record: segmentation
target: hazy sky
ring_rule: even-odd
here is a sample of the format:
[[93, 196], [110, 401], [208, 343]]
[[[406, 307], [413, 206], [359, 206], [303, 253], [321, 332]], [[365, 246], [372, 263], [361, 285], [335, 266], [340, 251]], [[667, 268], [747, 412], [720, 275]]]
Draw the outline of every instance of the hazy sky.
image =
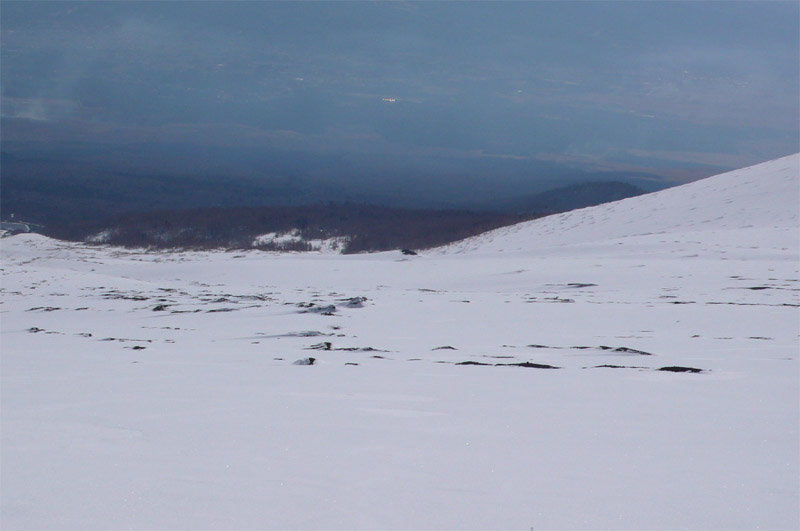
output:
[[5, 141], [175, 142], [201, 146], [241, 146], [295, 151], [312, 155], [345, 154], [367, 166], [376, 158], [425, 162], [442, 158], [465, 161], [555, 161], [600, 168], [646, 168], [697, 163], [735, 167], [798, 151], [799, 2], [493, 2], [489, 3], [209, 2], [22, 2], [2, 1], [2, 134]]

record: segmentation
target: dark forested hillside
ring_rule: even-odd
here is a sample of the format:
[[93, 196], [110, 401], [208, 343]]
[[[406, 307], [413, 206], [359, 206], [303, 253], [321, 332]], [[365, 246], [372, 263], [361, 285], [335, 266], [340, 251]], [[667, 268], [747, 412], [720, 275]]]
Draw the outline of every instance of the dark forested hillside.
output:
[[314, 239], [341, 238], [344, 243], [343, 252], [350, 253], [408, 248], [415, 249], [437, 246], [496, 228], [535, 217], [493, 213], [450, 210], [410, 210], [368, 205], [332, 203], [287, 207], [248, 207], [171, 210], [133, 213], [106, 218], [61, 223], [44, 228], [44, 232], [50, 236], [70, 240], [91, 240], [114, 245], [165, 248], [253, 248], [256, 237], [269, 233], [285, 233], [296, 229], [301, 240], [280, 246], [266, 245], [269, 250], [311, 250], [302, 242]]
[[[378, 176], [370, 186], [356, 180], [326, 181], [280, 172], [269, 178], [258, 177], [260, 171], [220, 177], [213, 162], [220, 153], [182, 150], [175, 146], [155, 148], [148, 145], [100, 149], [77, 143], [61, 149], [42, 147], [34, 153], [12, 142], [3, 144], [0, 210], [3, 220], [13, 219], [43, 226], [41, 232], [59, 238], [129, 246], [197, 248], [219, 247], [248, 249], [261, 234], [298, 231], [291, 241], [284, 238], [281, 242], [259, 241], [260, 247], [278, 250], [310, 250], [309, 240], [339, 239], [344, 252], [378, 251], [399, 248], [424, 248], [444, 244], [491, 229], [532, 218], [637, 195], [644, 192], [629, 183], [603, 181], [569, 186], [533, 195], [525, 182], [518, 183], [518, 195], [510, 199], [499, 184], [489, 193], [467, 178], [422, 185], [420, 175], [383, 183]], [[193, 172], [179, 175], [171, 162], [176, 157], [194, 161]], [[253, 153], [242, 153], [255, 169], [270, 166], [263, 159], [252, 159]], [[119, 159], [117, 166], [108, 161]]]

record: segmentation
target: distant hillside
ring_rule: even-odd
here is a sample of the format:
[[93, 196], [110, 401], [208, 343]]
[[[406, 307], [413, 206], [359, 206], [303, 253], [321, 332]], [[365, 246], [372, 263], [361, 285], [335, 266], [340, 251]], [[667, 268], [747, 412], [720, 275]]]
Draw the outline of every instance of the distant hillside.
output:
[[309, 251], [334, 244], [335, 250], [347, 253], [401, 249], [417, 249], [438, 246], [501, 227], [537, 217], [458, 210], [417, 210], [344, 203], [278, 207], [254, 207], [208, 208], [131, 213], [107, 218], [66, 222], [47, 227], [42, 231], [49, 236], [69, 240], [134, 247], [171, 248], [256, 248], [281, 251]]
[[521, 214], [546, 212], [551, 213], [563, 212], [597, 205], [640, 195], [648, 192], [634, 185], [623, 182], [605, 182], [599, 181], [576, 184], [550, 190], [536, 194], [507, 200], [499, 205], [503, 210]]
[[[126, 189], [121, 180], [109, 177], [108, 194], [83, 194], [84, 190], [61, 186], [51, 190], [55, 202], [60, 194], [66, 209], [48, 219], [45, 214], [58, 209], [46, 202], [36, 205], [49, 223], [40, 232], [60, 239], [134, 247], [169, 248], [255, 248], [278, 251], [303, 251], [324, 250], [348, 253], [382, 251], [396, 249], [422, 249], [444, 245], [494, 229], [547, 215], [641, 194], [642, 190], [632, 185], [618, 182], [593, 182], [565, 187], [509, 201], [498, 210], [486, 211], [446, 209], [398, 208], [363, 203], [339, 202], [273, 206], [226, 205], [240, 190], [237, 182], [229, 182], [230, 189], [221, 188], [218, 198], [223, 205], [187, 209], [184, 205], [214, 193], [215, 184], [198, 180], [173, 183], [180, 185], [172, 190], [164, 186], [165, 195], [161, 197], [143, 190], [159, 181], [152, 178], [143, 189], [141, 180], [127, 180], [130, 195], [123, 199], [122, 189]], [[137, 202], [137, 211], [111, 215], [112, 205], [125, 200]], [[175, 208], [166, 210], [165, 202], [177, 193], [182, 185], [186, 191], [183, 201], [176, 201]], [[104, 208], [89, 208], [89, 203], [105, 199]], [[159, 198], [146, 210], [146, 198], [151, 195]], [[260, 195], [253, 189], [252, 197]], [[73, 218], [63, 215], [72, 212]]]

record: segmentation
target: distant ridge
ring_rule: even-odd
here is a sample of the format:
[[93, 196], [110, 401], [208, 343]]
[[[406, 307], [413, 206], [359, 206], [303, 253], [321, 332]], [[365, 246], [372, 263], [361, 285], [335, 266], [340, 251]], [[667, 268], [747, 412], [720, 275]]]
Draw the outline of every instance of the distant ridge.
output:
[[346, 254], [401, 249], [418, 249], [435, 247], [496, 228], [513, 224], [534, 216], [517, 216], [494, 212], [406, 209], [350, 203], [329, 203], [323, 204], [277, 207], [261, 206], [257, 207], [209, 208], [128, 213], [113, 217], [52, 225], [41, 232], [57, 239], [118, 246], [163, 249], [206, 249], [210, 248], [249, 249], [253, 248], [272, 251], [311, 251], [322, 245], [323, 240], [338, 242], [336, 249]]
[[518, 214], [539, 213], [559, 213], [581, 208], [585, 208], [640, 195], [648, 192], [630, 183], [614, 181], [593, 181], [556, 188], [536, 194], [508, 200], [500, 203], [498, 207], [504, 210]]

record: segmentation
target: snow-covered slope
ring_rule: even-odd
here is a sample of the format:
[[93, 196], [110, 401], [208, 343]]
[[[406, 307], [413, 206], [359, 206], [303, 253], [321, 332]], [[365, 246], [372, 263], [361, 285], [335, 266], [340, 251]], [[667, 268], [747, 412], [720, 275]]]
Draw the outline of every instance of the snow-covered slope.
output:
[[[0, 487], [0, 528], [13, 529], [797, 529], [800, 525], [798, 364], [800, 295], [798, 263], [797, 155], [659, 193], [515, 226], [419, 256], [386, 253], [354, 256], [244, 252], [155, 253], [58, 242], [34, 234], [2, 238], [2, 304], [0, 308]], [[314, 357], [314, 365], [293, 364]]]
[[445, 248], [450, 252], [475, 252], [486, 253], [524, 251], [551, 253], [553, 247], [589, 243], [656, 234], [704, 232], [710, 231], [745, 230], [736, 235], [739, 239], [746, 235], [759, 241], [765, 232], [780, 235], [780, 239], [797, 249], [797, 238], [786, 237], [785, 229], [796, 230], [798, 226], [798, 212], [800, 208], [800, 153], [758, 165], [708, 178], [685, 185], [650, 194], [552, 216], [500, 229], [453, 244]]

